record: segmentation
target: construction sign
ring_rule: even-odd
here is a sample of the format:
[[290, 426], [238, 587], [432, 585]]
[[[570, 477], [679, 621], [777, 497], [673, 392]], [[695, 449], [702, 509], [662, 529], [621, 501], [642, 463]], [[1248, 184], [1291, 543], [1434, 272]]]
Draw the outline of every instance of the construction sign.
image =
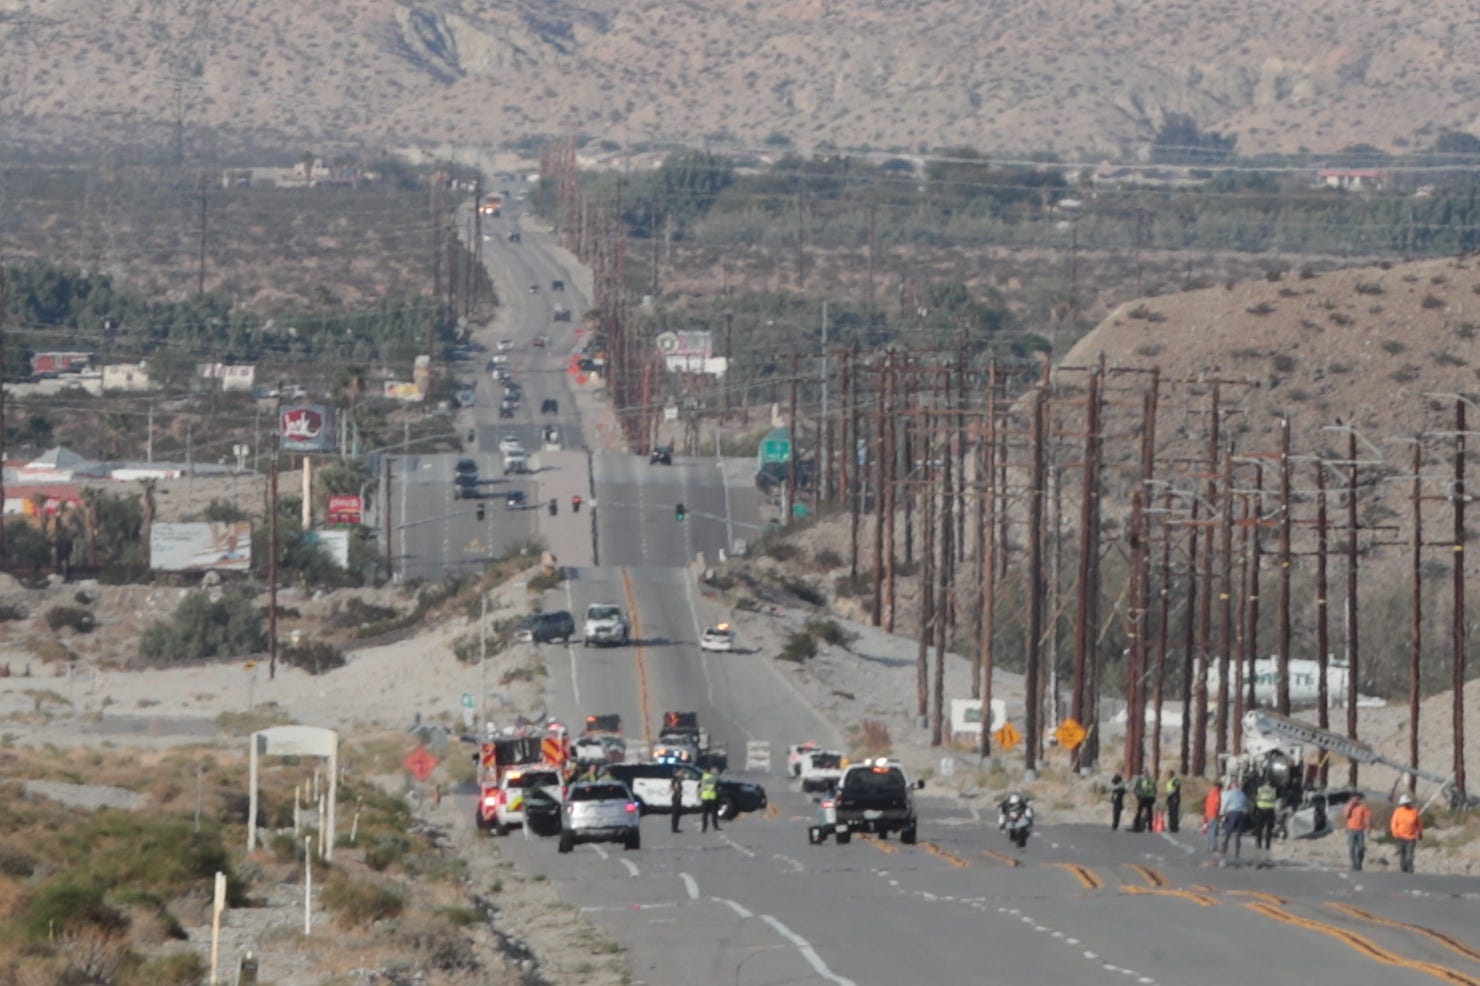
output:
[[419, 747], [403, 760], [402, 765], [420, 782], [425, 782], [439, 764], [438, 758], [425, 747]]
[[1002, 749], [1012, 749], [1022, 741], [1022, 736], [1011, 723], [1007, 723], [993, 733], [993, 737]]
[[1067, 718], [1060, 723], [1055, 733], [1056, 738], [1060, 745], [1072, 751], [1078, 748], [1084, 741], [1086, 737], [1086, 731], [1082, 725], [1072, 718]]

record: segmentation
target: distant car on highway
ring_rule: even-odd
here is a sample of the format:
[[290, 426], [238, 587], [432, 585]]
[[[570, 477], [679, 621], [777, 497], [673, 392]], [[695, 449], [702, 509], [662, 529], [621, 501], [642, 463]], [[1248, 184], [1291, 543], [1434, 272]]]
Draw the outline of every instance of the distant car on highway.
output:
[[541, 414], [558, 414], [559, 410], [559, 406], [558, 399], [554, 398], [546, 398], [542, 400], [541, 409]]
[[515, 640], [521, 642], [544, 643], [558, 640], [568, 642], [575, 633], [576, 629], [573, 616], [567, 611], [552, 611], [532, 614], [523, 620], [515, 632]]
[[565, 288], [564, 280], [556, 279], [551, 282], [551, 291], [563, 292]]
[[513, 349], [514, 347], [513, 341], [507, 338], [504, 338], [497, 341], [496, 348], [498, 352], [507, 352]]
[[515, 435], [507, 434], [500, 438], [498, 447], [500, 452], [506, 455], [516, 453], [521, 453], [525, 451], [519, 439]]
[[526, 495], [523, 491], [517, 490], [510, 490], [506, 496], [506, 508], [511, 510], [518, 509], [524, 509], [527, 505], [527, 500]]
[[501, 419], [511, 419], [515, 417], [516, 406], [505, 403], [500, 405], [497, 416]]
[[731, 652], [734, 648], [734, 632], [728, 623], [721, 623], [705, 629], [700, 638], [700, 648], [705, 651], [722, 652]]
[[554, 309], [553, 316], [553, 321], [558, 322], [571, 322], [571, 315], [570, 310], [561, 305], [557, 305]]

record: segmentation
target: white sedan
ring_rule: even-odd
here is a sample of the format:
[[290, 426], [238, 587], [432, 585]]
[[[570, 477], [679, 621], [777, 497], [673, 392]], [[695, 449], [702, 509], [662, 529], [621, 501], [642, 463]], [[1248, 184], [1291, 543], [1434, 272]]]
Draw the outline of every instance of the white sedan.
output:
[[500, 440], [499, 445], [499, 449], [502, 454], [506, 455], [523, 453], [524, 450], [522, 444], [516, 436], [512, 435], [505, 435]]
[[717, 625], [706, 628], [700, 636], [700, 649], [706, 651], [729, 652], [734, 650], [734, 633], [728, 624], [722, 623]]
[[499, 340], [496, 345], [497, 352], [503, 353], [512, 350], [514, 345], [512, 340], [505, 338]]

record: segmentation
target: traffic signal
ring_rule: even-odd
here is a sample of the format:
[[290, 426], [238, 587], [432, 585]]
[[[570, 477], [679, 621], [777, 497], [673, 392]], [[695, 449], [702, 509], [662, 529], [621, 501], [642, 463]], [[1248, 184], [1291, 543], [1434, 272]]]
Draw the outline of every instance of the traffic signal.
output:
[[679, 502], [675, 508], [675, 519], [682, 522], [686, 516], [686, 509], [683, 503]]

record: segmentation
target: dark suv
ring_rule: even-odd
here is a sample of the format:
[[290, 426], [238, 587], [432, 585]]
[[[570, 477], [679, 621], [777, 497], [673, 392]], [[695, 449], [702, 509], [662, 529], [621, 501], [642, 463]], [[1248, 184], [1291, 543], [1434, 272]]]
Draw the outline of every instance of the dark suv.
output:
[[[691, 765], [667, 763], [613, 763], [603, 767], [602, 776], [621, 781], [631, 790], [641, 806], [642, 813], [671, 813], [671, 782], [676, 775], [683, 781], [682, 812], [700, 811], [699, 784], [703, 771]], [[718, 798], [718, 812], [721, 818], [728, 820], [743, 812], [763, 811], [768, 805], [766, 792], [761, 785], [718, 777], [716, 783]]]
[[544, 643], [559, 640], [568, 643], [575, 633], [576, 629], [573, 617], [568, 611], [553, 611], [551, 612], [531, 614], [523, 620], [515, 633], [515, 639], [523, 642]]

